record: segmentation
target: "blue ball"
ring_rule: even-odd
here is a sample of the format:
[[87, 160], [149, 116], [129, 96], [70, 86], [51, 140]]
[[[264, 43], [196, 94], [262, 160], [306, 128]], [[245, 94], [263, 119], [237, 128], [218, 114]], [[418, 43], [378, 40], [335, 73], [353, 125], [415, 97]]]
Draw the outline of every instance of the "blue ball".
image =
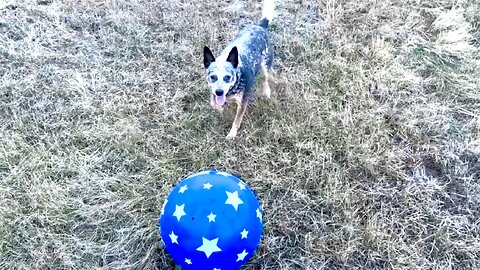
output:
[[247, 262], [255, 252], [260, 241], [262, 233], [262, 211], [256, 197], [252, 191], [242, 180], [231, 174], [225, 172], [209, 170], [197, 173], [184, 179], [172, 190], [164, 204], [160, 218], [160, 234], [167, 251], [178, 265], [185, 269], [210, 270], [219, 269], [224, 270], [237, 269]]

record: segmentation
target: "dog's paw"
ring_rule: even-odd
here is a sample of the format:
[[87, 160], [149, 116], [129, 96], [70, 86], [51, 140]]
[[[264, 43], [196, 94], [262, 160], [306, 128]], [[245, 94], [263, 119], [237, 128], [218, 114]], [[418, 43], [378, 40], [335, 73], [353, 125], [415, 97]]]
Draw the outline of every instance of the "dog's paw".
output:
[[232, 129], [227, 135], [226, 138], [227, 140], [231, 140], [235, 138], [237, 135], [237, 131]]

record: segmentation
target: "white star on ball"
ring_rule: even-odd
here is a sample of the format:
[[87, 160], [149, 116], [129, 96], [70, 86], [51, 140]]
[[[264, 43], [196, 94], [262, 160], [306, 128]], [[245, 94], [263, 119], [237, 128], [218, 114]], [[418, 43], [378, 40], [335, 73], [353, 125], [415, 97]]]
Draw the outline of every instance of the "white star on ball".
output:
[[195, 250], [200, 251], [201, 251], [205, 253], [206, 257], [209, 258], [212, 253], [222, 251], [217, 245], [219, 237], [212, 240], [209, 240], [203, 237], [202, 238], [202, 245]]
[[240, 234], [241, 234], [241, 239], [246, 239], [248, 234], [248, 230], [247, 232], [245, 228]]
[[187, 187], [189, 186], [185, 185], [181, 187], [179, 191], [179, 193], [183, 193], [182, 194], [189, 188]]
[[166, 204], [168, 203], [168, 200], [166, 199], [163, 205], [162, 210], [162, 211], [161, 215], [163, 215], [165, 211]]
[[203, 188], [206, 189], [210, 189], [213, 185], [209, 183], [205, 183], [204, 185], [203, 183]]
[[240, 188], [240, 190], [245, 190], [246, 188], [244, 184], [240, 182], [239, 181], [238, 185]]
[[209, 220], [209, 222], [215, 222], [216, 215], [215, 215], [211, 212], [207, 217]]
[[248, 251], [247, 253], [245, 248], [242, 253], [238, 254], [237, 255], [237, 261], [236, 259], [237, 263], [239, 261], [243, 261], [244, 259], [248, 254]]
[[185, 204], [181, 204], [183, 205], [176, 205], [176, 208], [174, 214], [173, 212], [173, 216], [177, 217], [177, 220], [180, 221], [181, 217], [186, 215], [185, 210], [184, 212], [184, 208]]
[[227, 191], [226, 192], [228, 198], [225, 203], [225, 204], [229, 204], [233, 206], [237, 212], [238, 209], [238, 205], [243, 204], [243, 202], [238, 196], [238, 192], [236, 191], [232, 193]]
[[217, 172], [217, 174], [229, 177], [231, 176], [231, 174], [226, 172]]
[[192, 264], [192, 261], [190, 259], [186, 258], [185, 260], [185, 264], [186, 263], [190, 265]]
[[261, 222], [262, 219], [262, 214], [259, 208], [258, 207], [256, 211], [256, 215], [260, 220]]
[[169, 233], [169, 236], [173, 245], [173, 243], [179, 244], [177, 240], [178, 238], [178, 236], [172, 231], [170, 235]]

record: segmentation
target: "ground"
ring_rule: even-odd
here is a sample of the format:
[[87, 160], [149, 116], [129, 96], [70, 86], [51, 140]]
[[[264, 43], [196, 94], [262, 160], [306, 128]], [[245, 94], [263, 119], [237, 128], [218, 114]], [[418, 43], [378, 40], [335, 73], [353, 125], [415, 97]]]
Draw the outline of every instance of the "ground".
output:
[[234, 1], [45, 0], [0, 2], [0, 269], [170, 269], [171, 260], [163, 248], [156, 224], [167, 193], [182, 177], [207, 168], [224, 168], [241, 176], [256, 193], [265, 212], [264, 234], [260, 251], [244, 269], [480, 269], [480, 5], [478, 1], [346, 0], [278, 0], [277, 15], [269, 28], [276, 53], [272, 99], [259, 96], [250, 107], [236, 141], [225, 141], [235, 112], [232, 106], [221, 116], [211, 108], [203, 72], [202, 46], [209, 45], [216, 55], [240, 27], [260, 20], [261, 4], [258, 0]]

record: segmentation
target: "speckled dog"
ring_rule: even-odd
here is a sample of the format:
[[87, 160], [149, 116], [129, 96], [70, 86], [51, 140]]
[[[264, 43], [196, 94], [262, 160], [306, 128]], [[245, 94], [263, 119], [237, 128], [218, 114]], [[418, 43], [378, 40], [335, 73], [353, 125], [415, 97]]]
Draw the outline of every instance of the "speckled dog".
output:
[[253, 25], [243, 30], [233, 39], [216, 59], [208, 47], [204, 46], [204, 65], [206, 70], [207, 82], [210, 89], [210, 101], [212, 106], [219, 111], [222, 111], [225, 106], [232, 100], [237, 104], [237, 109], [235, 118], [230, 131], [227, 136], [227, 140], [236, 137], [248, 105], [253, 96], [253, 89], [257, 75], [261, 69], [265, 78], [263, 85], [263, 94], [269, 98], [271, 91], [268, 82], [271, 76], [271, 72], [274, 52], [268, 40], [268, 26], [274, 16], [275, 0], [265, 0], [263, 4], [262, 17], [258, 25]]

